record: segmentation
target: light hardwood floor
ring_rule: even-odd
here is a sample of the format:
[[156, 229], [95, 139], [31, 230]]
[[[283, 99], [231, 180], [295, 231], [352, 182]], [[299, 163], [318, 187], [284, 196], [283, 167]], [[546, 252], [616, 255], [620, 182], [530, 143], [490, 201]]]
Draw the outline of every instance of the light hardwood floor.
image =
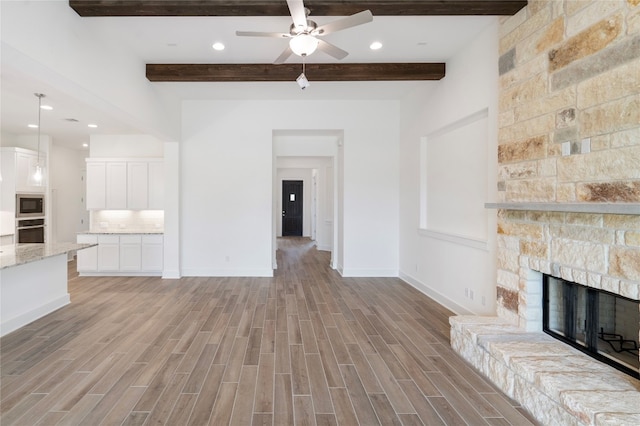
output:
[[396, 278], [342, 278], [328, 267], [330, 254], [317, 251], [307, 238], [279, 238], [278, 269], [274, 278], [184, 278], [176, 281], [153, 278], [106, 277], [96, 278], [70, 276], [71, 304], [1, 339], [0, 425], [318, 425], [528, 425], [533, 423], [521, 407], [495, 389], [449, 348], [447, 319], [452, 313]]

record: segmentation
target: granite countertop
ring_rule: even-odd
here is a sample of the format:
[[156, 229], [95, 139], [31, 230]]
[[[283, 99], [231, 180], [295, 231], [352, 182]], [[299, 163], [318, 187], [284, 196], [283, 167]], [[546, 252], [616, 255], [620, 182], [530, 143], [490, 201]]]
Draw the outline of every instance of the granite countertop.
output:
[[7, 268], [24, 264], [41, 260], [45, 258], [51, 257], [62, 254], [66, 254], [71, 251], [78, 250], [98, 245], [96, 244], [58, 243], [49, 243], [41, 244], [33, 243], [31, 244], [21, 244], [0, 246], [0, 269]]
[[85, 231], [76, 233], [79, 235], [119, 235], [124, 234], [129, 235], [133, 234], [148, 235], [160, 235], [164, 234], [164, 230], [134, 230], [124, 229], [122, 230], [116, 230], [94, 231]]

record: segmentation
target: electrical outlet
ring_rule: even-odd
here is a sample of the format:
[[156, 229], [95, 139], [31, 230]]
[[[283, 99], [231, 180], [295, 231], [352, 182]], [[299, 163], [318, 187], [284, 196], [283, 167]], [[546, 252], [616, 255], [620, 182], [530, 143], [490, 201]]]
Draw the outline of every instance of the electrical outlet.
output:
[[482, 296], [481, 301], [482, 306], [485, 306], [486, 304], [486, 297], [484, 296]]
[[569, 156], [571, 153], [571, 142], [567, 141], [568, 142], [564, 142], [561, 144], [562, 150], [562, 156]]
[[467, 297], [468, 299], [469, 295], [469, 289], [467, 288], [466, 287], [464, 291], [465, 293], [465, 297]]
[[472, 301], [474, 298], [474, 294], [473, 290], [470, 290], [469, 292], [469, 296]]

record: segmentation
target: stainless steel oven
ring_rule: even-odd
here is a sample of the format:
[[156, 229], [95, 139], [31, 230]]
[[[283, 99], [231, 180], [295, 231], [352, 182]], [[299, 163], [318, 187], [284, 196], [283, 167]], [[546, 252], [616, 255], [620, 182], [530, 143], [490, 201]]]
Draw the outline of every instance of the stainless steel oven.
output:
[[45, 221], [44, 217], [39, 219], [18, 219], [16, 222], [16, 243], [45, 243]]
[[45, 198], [44, 194], [32, 194], [20, 193], [16, 195], [16, 218], [43, 218], [45, 215]]

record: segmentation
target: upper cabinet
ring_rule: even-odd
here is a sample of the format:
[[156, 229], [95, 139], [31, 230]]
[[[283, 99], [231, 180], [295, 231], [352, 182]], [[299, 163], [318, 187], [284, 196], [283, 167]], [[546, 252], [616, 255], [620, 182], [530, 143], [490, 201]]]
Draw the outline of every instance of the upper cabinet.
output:
[[164, 191], [163, 178], [163, 164], [162, 159], [126, 159], [122, 160], [100, 159], [87, 159], [87, 210], [158, 210], [163, 208], [163, 195]]
[[[15, 156], [16, 166], [16, 192], [43, 192], [44, 188], [46, 188], [46, 177], [44, 173], [44, 165], [47, 161], [41, 154], [39, 158], [38, 153], [26, 152], [16, 152]], [[42, 168], [42, 179], [39, 183], [35, 178], [36, 171], [39, 161]]]
[[[2, 165], [1, 169], [3, 178], [12, 183], [11, 188], [7, 187], [7, 191], [15, 193], [42, 193], [46, 191], [47, 183], [46, 165], [47, 163], [46, 153], [39, 154], [35, 151], [19, 148], [12, 147], [2, 148]], [[42, 179], [39, 183], [35, 178], [35, 173], [39, 163], [42, 169]]]

